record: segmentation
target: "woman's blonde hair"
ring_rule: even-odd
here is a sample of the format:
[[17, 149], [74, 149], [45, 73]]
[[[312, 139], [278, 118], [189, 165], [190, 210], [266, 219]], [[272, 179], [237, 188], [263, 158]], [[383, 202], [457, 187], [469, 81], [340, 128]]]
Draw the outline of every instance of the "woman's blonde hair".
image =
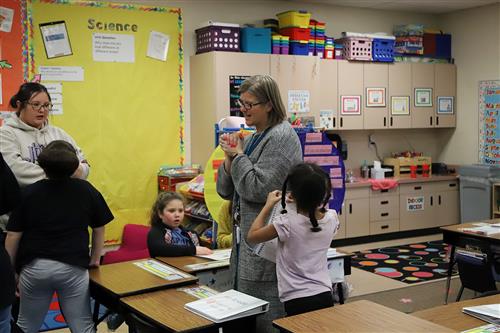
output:
[[255, 75], [245, 80], [241, 85], [239, 90], [239, 94], [247, 92], [255, 96], [259, 102], [264, 103], [270, 102], [272, 110], [269, 114], [269, 121], [268, 125], [272, 127], [280, 123], [286, 119], [286, 110], [282, 101], [278, 85], [272, 77], [268, 75]]

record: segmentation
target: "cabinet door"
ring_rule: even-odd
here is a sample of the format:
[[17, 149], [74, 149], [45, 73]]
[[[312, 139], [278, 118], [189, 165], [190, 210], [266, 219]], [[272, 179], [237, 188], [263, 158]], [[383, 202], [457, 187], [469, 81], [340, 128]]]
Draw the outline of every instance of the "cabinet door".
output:
[[[344, 60], [342, 60], [338, 62], [338, 92], [339, 118], [339, 129], [363, 129], [363, 110], [364, 101], [363, 94], [364, 96], [363, 87], [363, 63], [348, 62]], [[359, 113], [354, 113], [350, 114], [342, 112], [342, 96], [360, 96], [360, 101], [358, 106], [359, 110]]]
[[346, 238], [346, 215], [344, 212], [345, 204], [344, 207], [338, 212], [338, 216], [340, 224], [340, 227], [335, 236], [333, 239], [333, 240], [342, 239]]
[[434, 199], [436, 202], [437, 206], [436, 222], [434, 226], [440, 226], [447, 225], [456, 224], [460, 223], [459, 212], [459, 191], [447, 191], [445, 192], [438, 192], [434, 194]]
[[352, 199], [346, 200], [344, 208], [346, 217], [346, 238], [365, 236], [369, 235], [370, 231], [369, 222], [369, 198], [363, 198], [361, 199]]
[[412, 230], [428, 228], [430, 219], [433, 211], [431, 209], [431, 195], [428, 193], [400, 193], [400, 214], [399, 227], [400, 231]]
[[[315, 116], [315, 126], [319, 126], [319, 120], [318, 103], [320, 98], [318, 93], [320, 84], [320, 61], [319, 57], [292, 56], [290, 55], [272, 55], [270, 63], [270, 75], [277, 81], [283, 101], [288, 114], [290, 116], [288, 105], [288, 93], [292, 90], [301, 90], [309, 92], [309, 112], [305, 113], [295, 114], [299, 117], [310, 117]], [[315, 115], [311, 110], [316, 110]]]
[[[363, 72], [364, 87], [364, 129], [383, 129], [388, 127], [388, 110], [386, 98], [388, 87], [388, 64], [380, 63], [363, 63], [364, 73]], [[368, 106], [368, 92], [367, 88], [382, 88], [384, 92], [382, 100], [375, 102], [380, 102], [381, 106]]]
[[[435, 64], [435, 98], [434, 96], [436, 114], [435, 127], [456, 127], [456, 109], [455, 111], [456, 103], [456, 66], [453, 64]], [[453, 114], [449, 114], [437, 113], [438, 107], [438, 97], [453, 97]]]
[[209, 52], [202, 54], [190, 57], [190, 82], [191, 146], [191, 162], [204, 165], [209, 158], [215, 147], [214, 132], [214, 125], [221, 119], [230, 115], [230, 98], [229, 76], [234, 75], [244, 75], [269, 74], [269, 55], [261, 54], [226, 52]]
[[[388, 65], [388, 80], [387, 103], [389, 112], [389, 119], [388, 128], [411, 128], [411, 119], [410, 106], [413, 100], [411, 78], [411, 63], [394, 63]], [[409, 97], [409, 102], [407, 115], [399, 114], [393, 114], [392, 107], [392, 101], [393, 97]]]
[[328, 114], [331, 114], [332, 119], [327, 121], [331, 124], [327, 127], [335, 129], [339, 127], [338, 110], [338, 84], [337, 80], [338, 72], [338, 66], [337, 68], [338, 61], [334, 61], [329, 59], [322, 59], [320, 62], [320, 83], [318, 91], [319, 96], [318, 105], [318, 109], [313, 109], [312, 112], [314, 115], [317, 123], [319, 127], [324, 127], [320, 120], [320, 116], [323, 112], [324, 117], [328, 117]]
[[[412, 95], [413, 97], [410, 110], [412, 121], [412, 128], [427, 128], [435, 126], [434, 111], [435, 106], [433, 102], [435, 93], [434, 88], [434, 66], [430, 64], [418, 63], [411, 63], [412, 73]], [[415, 99], [415, 89], [424, 89], [428, 88], [432, 89], [430, 99], [431, 106], [416, 106], [417, 102]]]

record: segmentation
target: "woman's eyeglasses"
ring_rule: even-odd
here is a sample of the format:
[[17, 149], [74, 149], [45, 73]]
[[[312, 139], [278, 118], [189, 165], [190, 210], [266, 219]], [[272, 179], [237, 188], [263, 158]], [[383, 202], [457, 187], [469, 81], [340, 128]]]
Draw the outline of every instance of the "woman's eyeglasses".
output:
[[241, 107], [242, 107], [246, 110], [244, 111], [249, 111], [251, 109], [255, 106], [258, 105], [263, 104], [263, 102], [250, 103], [250, 102], [243, 101], [240, 99], [238, 99], [237, 102], [240, 108]]
[[26, 103], [32, 106], [31, 107], [36, 111], [39, 111], [42, 107], [48, 111], [51, 111], [53, 107], [53, 104], [51, 103], [45, 103], [31, 102]]

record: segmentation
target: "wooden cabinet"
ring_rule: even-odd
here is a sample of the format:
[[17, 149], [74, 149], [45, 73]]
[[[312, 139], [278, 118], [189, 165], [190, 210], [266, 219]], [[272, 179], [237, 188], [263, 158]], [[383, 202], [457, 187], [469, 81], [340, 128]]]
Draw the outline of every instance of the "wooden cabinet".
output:
[[[388, 87], [388, 71], [389, 65], [384, 63], [365, 63], [363, 65], [364, 99], [363, 103], [364, 111], [364, 129], [384, 129], [388, 127], [389, 116], [386, 98]], [[372, 107], [368, 107], [367, 99], [368, 97], [367, 88], [383, 88], [385, 91], [383, 106]]]
[[[426, 128], [433, 127], [435, 123], [434, 115], [435, 117], [434, 93], [435, 95], [434, 86], [435, 75], [434, 70], [434, 65], [422, 63], [412, 63], [411, 68], [412, 96], [411, 100], [413, 101], [410, 106], [410, 111], [412, 123], [412, 128]], [[432, 89], [430, 99], [432, 106], [416, 106], [415, 93], [415, 89], [422, 89], [424, 88], [428, 88]]]
[[312, 109], [317, 126], [320, 125], [319, 117], [322, 112], [330, 113], [332, 115], [332, 119], [330, 128], [335, 129], [339, 128], [339, 111], [338, 104], [339, 106], [338, 93], [338, 83], [337, 79], [338, 75], [338, 61], [334, 61], [327, 59], [322, 59], [320, 62], [320, 83], [318, 91], [319, 97], [317, 110]]
[[456, 66], [452, 64], [434, 64], [435, 72], [435, 95], [434, 99], [435, 111], [435, 127], [456, 127], [456, 113], [453, 109], [453, 114], [437, 114], [438, 106], [438, 97], [453, 97], [453, 108], [455, 110], [456, 102]]
[[342, 239], [346, 238], [346, 217], [344, 213], [345, 203], [344, 201], [344, 206], [338, 213], [338, 217], [340, 225], [339, 229], [333, 239], [335, 240]]
[[269, 74], [270, 55], [264, 54], [225, 52], [209, 52], [190, 57], [190, 86], [191, 102], [190, 106], [191, 122], [191, 162], [204, 165], [215, 147], [214, 133], [214, 125], [221, 119], [230, 115], [230, 104], [229, 77], [233, 75], [244, 75]]
[[270, 75], [277, 81], [283, 102], [288, 113], [290, 111], [288, 105], [288, 92], [295, 90], [305, 91], [309, 92], [309, 102], [310, 112], [302, 114], [298, 113], [297, 116], [312, 116], [313, 112], [317, 115], [315, 121], [319, 125], [319, 112], [317, 112], [320, 98], [319, 90], [320, 84], [320, 59], [317, 57], [293, 56], [285, 55], [275, 55], [270, 58]]
[[370, 190], [370, 235], [386, 233], [399, 231], [399, 188], [398, 187], [386, 190]]
[[388, 81], [387, 102], [389, 118], [388, 128], [411, 128], [411, 113], [404, 115], [392, 115], [392, 97], [409, 97], [409, 107], [413, 100], [412, 91], [411, 75], [411, 63], [394, 63], [388, 65]]
[[370, 206], [369, 199], [369, 188], [357, 188], [355, 189], [350, 189], [346, 193], [346, 198], [344, 204], [343, 214], [345, 215], [345, 222], [346, 238], [359, 237], [368, 235], [370, 230], [369, 223], [369, 210]]
[[[338, 86], [339, 124], [339, 129], [363, 129], [364, 120], [363, 119], [364, 100], [363, 83], [363, 63], [349, 62], [341, 59], [338, 63]], [[360, 96], [360, 114], [342, 114], [342, 96]]]

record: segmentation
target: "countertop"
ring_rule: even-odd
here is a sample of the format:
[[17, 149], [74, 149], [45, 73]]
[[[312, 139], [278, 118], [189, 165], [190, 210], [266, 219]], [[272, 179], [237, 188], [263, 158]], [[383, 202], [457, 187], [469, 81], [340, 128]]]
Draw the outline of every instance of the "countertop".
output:
[[[458, 174], [452, 174], [448, 175], [431, 175], [428, 177], [422, 177], [421, 175], [417, 175], [417, 178], [412, 178], [408, 175], [397, 177], [388, 177], [385, 179], [391, 179], [395, 180], [400, 184], [405, 184], [418, 183], [429, 182], [446, 181], [455, 180], [459, 179]], [[355, 181], [350, 183], [346, 182], [346, 188], [354, 188], [367, 187], [371, 186], [369, 179], [365, 179], [355, 176]]]

